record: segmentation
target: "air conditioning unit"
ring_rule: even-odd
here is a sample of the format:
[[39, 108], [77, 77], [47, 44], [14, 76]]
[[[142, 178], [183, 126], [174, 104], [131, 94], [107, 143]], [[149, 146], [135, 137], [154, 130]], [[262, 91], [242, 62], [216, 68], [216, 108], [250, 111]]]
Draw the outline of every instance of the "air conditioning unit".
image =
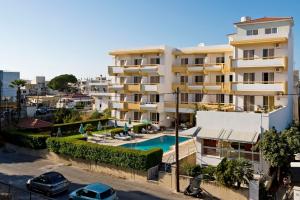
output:
[[275, 70], [275, 72], [282, 72], [284, 70], [282, 68], [278, 67], [276, 67]]

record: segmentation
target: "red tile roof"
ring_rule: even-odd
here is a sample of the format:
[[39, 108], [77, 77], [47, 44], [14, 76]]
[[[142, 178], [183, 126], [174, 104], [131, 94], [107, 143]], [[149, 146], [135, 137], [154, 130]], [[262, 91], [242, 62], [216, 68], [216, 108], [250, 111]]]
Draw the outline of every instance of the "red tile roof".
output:
[[265, 22], [279, 21], [282, 20], [293, 20], [293, 17], [261, 17], [263, 18], [251, 19], [247, 21], [234, 23], [237, 24], [251, 24]]
[[25, 129], [35, 129], [46, 128], [52, 126], [52, 123], [38, 119], [30, 118], [26, 118], [28, 119], [23, 119], [23, 120], [19, 122], [17, 126], [20, 128]]

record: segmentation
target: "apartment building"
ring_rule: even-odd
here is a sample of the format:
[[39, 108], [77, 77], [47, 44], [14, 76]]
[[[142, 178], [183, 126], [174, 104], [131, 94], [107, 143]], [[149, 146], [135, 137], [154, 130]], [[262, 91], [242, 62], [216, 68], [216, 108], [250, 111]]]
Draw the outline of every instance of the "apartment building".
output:
[[117, 119], [137, 121], [150, 120], [153, 124], [162, 125], [169, 125], [164, 121], [167, 117], [164, 107], [164, 102], [169, 101], [173, 99], [172, 88], [171, 83], [173, 76], [171, 68], [173, 60], [173, 56], [172, 54], [173, 48], [166, 46], [157, 46], [153, 47], [149, 47], [136, 49], [130, 49], [116, 50], [109, 53], [114, 57], [114, 66], [109, 66], [108, 69], [109, 75], [112, 76], [112, 83], [109, 87], [109, 91], [114, 93], [112, 104], [113, 114]]
[[179, 104], [179, 122], [187, 127], [192, 124], [197, 124], [192, 128], [184, 132], [194, 132], [198, 129], [197, 144], [197, 163], [202, 164], [216, 164], [225, 156], [230, 157], [230, 152], [234, 152], [233, 156], [244, 157], [256, 163], [256, 171], [263, 170], [261, 166], [262, 161], [258, 152], [253, 152], [253, 147], [257, 142], [264, 131], [273, 128], [280, 131], [287, 127], [294, 120], [298, 121], [298, 99], [291, 95], [295, 93], [298, 81], [293, 79], [299, 77], [293, 66], [293, 17], [266, 17], [255, 19], [248, 17], [242, 17], [240, 22], [234, 23], [236, 33], [227, 35], [229, 43], [225, 44], [208, 46], [201, 44], [195, 47], [175, 48], [163, 46], [122, 50], [118, 50], [110, 52], [114, 60], [114, 65], [108, 67], [109, 73], [112, 78], [112, 83], [108, 89], [115, 93], [112, 105], [116, 119], [141, 121], [145, 119], [162, 126], [169, 126], [173, 124], [175, 115], [175, 98], [174, 93], [178, 87], [180, 91]]

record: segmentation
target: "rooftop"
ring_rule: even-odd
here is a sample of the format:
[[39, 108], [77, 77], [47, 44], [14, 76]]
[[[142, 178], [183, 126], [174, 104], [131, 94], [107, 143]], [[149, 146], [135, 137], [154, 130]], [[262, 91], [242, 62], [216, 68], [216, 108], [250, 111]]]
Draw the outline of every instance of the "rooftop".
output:
[[249, 24], [262, 23], [267, 22], [282, 21], [290, 20], [293, 21], [293, 17], [261, 17], [263, 18], [251, 19], [245, 21], [239, 22], [234, 23], [234, 24], [239, 25]]
[[159, 45], [157, 46], [151, 46], [139, 48], [122, 49], [110, 51], [109, 54], [110, 55], [122, 55], [133, 54], [150, 53], [163, 53], [166, 47], [165, 45]]

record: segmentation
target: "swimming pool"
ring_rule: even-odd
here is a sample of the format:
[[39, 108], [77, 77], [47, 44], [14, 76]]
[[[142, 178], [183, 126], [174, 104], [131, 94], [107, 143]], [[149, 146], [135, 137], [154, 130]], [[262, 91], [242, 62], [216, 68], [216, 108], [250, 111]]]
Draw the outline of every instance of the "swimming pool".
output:
[[[147, 150], [155, 148], [160, 148], [162, 149], [164, 153], [168, 151], [169, 151], [171, 146], [175, 145], [175, 136], [164, 135], [166, 136], [162, 136], [144, 141], [143, 142], [133, 143], [129, 143], [121, 145], [122, 146], [128, 148], [140, 150]], [[185, 137], [179, 137], [179, 143], [189, 140], [191, 138]]]

